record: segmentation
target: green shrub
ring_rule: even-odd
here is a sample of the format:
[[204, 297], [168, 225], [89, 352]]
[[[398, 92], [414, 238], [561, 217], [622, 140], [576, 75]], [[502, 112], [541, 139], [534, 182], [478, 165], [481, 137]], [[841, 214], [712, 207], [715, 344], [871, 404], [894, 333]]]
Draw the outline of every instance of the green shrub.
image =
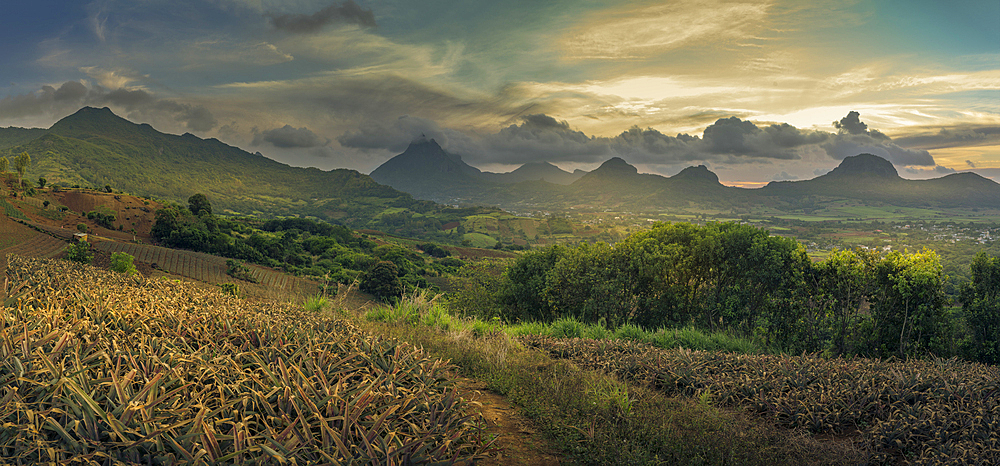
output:
[[110, 270], [129, 276], [134, 275], [138, 273], [136, 266], [134, 264], [134, 257], [129, 254], [122, 252], [116, 252], [111, 255], [111, 263]]
[[585, 326], [578, 321], [572, 318], [561, 318], [551, 324], [551, 336], [561, 338], [583, 338]]
[[67, 246], [66, 253], [67, 259], [76, 262], [84, 264], [90, 264], [93, 258], [93, 253], [90, 249], [90, 243], [83, 241]]
[[325, 296], [321, 295], [316, 295], [307, 298], [304, 303], [303, 306], [304, 309], [311, 312], [317, 312], [322, 310], [329, 304], [329, 300]]
[[647, 334], [641, 327], [631, 324], [624, 324], [615, 330], [614, 334], [614, 338], [619, 339], [626, 339], [636, 341], [645, 341]]

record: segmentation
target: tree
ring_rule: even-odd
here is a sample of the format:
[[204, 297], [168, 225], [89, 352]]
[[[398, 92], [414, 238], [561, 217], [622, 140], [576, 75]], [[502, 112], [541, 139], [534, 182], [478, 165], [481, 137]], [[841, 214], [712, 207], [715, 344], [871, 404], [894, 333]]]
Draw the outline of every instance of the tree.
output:
[[14, 163], [14, 167], [18, 174], [18, 187], [20, 187], [22, 182], [23, 175], [27, 168], [30, 164], [31, 160], [30, 156], [27, 152], [23, 152], [15, 158]]
[[83, 241], [78, 242], [67, 247], [66, 252], [66, 258], [72, 261], [84, 264], [90, 264], [93, 258], [93, 254], [90, 249], [90, 243]]
[[111, 257], [111, 263], [110, 270], [123, 274], [127, 276], [131, 276], [137, 273], [137, 269], [134, 263], [134, 257], [129, 254], [122, 252], [114, 252]]
[[971, 281], [964, 285], [961, 292], [961, 299], [967, 324], [971, 333], [971, 339], [964, 349], [966, 356], [973, 360], [990, 364], [1000, 364], [1000, 257], [990, 257], [984, 252], [979, 252], [971, 264]]
[[200, 193], [196, 193], [188, 198], [189, 209], [194, 216], [199, 216], [203, 213], [208, 215], [212, 215], [212, 207], [209, 201], [205, 195]]
[[902, 253], [894, 251], [883, 256], [873, 267], [873, 289], [869, 298], [871, 315], [870, 327], [862, 333], [869, 337], [867, 352], [875, 356], [915, 356], [930, 353], [945, 355], [950, 344], [951, 328], [944, 309], [945, 298], [943, 290], [944, 274], [939, 258], [934, 251], [926, 250], [918, 253]]
[[0, 174], [6, 173], [9, 167], [9, 160], [5, 157], [0, 157]]
[[395, 263], [388, 261], [378, 261], [371, 270], [362, 276], [359, 287], [361, 291], [368, 293], [387, 301], [391, 301], [400, 298], [403, 293], [403, 286], [398, 275], [398, 269]]

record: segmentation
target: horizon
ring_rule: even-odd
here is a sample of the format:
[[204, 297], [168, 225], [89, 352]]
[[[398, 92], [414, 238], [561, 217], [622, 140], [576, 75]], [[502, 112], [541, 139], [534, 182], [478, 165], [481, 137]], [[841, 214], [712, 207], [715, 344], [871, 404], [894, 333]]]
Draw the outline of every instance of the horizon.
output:
[[[688, 166], [706, 165], [727, 185], [762, 186], [771, 181], [811, 179], [836, 167], [844, 157], [869, 152], [890, 160], [905, 179], [926, 179], [966, 170], [1000, 180], [1000, 4], [990, 1], [945, 5], [934, 2], [847, 2], [802, 4], [794, 1], [630, 2], [555, 2], [517, 6], [508, 2], [439, 2], [417, 5], [396, 0], [280, 1], [222, 0], [218, 2], [101, 0], [69, 5], [53, 0], [12, 2], [1, 30], [4, 92], [0, 92], [0, 127], [47, 127], [84, 106], [108, 107], [133, 123], [148, 123], [162, 132], [212, 138], [290, 165], [325, 169], [348, 168], [367, 173], [401, 151], [419, 133], [437, 139], [448, 152], [485, 171], [508, 172], [527, 162], [547, 161], [567, 171], [592, 170], [611, 157], [621, 157], [642, 172], [669, 176]], [[44, 17], [44, 21], [21, 21], [25, 17]]]

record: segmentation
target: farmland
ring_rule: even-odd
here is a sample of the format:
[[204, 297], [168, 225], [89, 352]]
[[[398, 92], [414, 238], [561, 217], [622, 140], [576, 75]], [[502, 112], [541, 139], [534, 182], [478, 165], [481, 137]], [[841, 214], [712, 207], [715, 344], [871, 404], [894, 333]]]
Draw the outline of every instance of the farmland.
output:
[[625, 380], [651, 385], [669, 395], [709, 397], [719, 405], [738, 407], [758, 414], [786, 427], [801, 428], [820, 434], [840, 434], [856, 431], [876, 462], [890, 462], [897, 458], [910, 458], [913, 464], [938, 464], [949, 461], [967, 464], [996, 464], [1000, 459], [1000, 441], [994, 433], [1000, 428], [1000, 371], [998, 367], [950, 360], [932, 360], [899, 362], [867, 359], [828, 359], [808, 355], [796, 356], [750, 355], [684, 350], [662, 350], [638, 343], [526, 336], [520, 338], [527, 346], [540, 349], [557, 358], [565, 358], [582, 366], [615, 374]]
[[303, 313], [301, 309], [266, 303], [252, 303], [171, 281], [132, 278], [64, 261], [43, 261], [13, 256], [7, 272], [9, 279], [0, 298], [0, 388], [0, 456], [17, 463], [70, 462], [241, 464], [252, 459], [266, 463], [361, 463], [404, 464], [475, 459], [486, 455], [491, 444], [481, 433], [480, 422], [442, 376], [448, 365], [407, 344], [367, 334], [346, 321]]
[[[167, 248], [152, 245], [116, 242], [112, 241], [101, 241], [94, 244], [96, 248], [109, 254], [117, 252], [122, 252], [132, 255], [137, 263], [156, 264], [156, 268], [165, 272], [177, 274], [200, 281], [214, 284], [233, 280], [226, 274], [227, 268], [226, 259], [208, 254]], [[279, 290], [287, 290], [293, 287], [296, 278], [280, 272], [251, 265], [251, 276], [259, 283], [265, 286]]]

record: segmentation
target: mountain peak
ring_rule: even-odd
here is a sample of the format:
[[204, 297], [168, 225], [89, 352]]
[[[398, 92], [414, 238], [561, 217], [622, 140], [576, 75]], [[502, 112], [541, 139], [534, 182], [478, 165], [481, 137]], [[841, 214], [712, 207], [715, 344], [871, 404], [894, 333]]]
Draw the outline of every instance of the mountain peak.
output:
[[900, 179], [898, 173], [891, 162], [881, 157], [871, 154], [865, 153], [857, 155], [846, 157], [839, 166], [823, 177], [833, 178], [854, 175], [867, 175], [890, 179]]
[[619, 157], [613, 157], [605, 162], [591, 173], [604, 176], [608, 175], [621, 176], [634, 175], [638, 173], [637, 168], [629, 164], [623, 159]]
[[680, 172], [672, 177], [670, 178], [674, 179], [708, 180], [713, 183], [719, 183], [719, 178], [715, 173], [711, 171], [704, 165], [699, 165], [697, 166], [691, 166], [684, 169]]
[[50, 128], [50, 132], [66, 135], [72, 133], [116, 134], [133, 129], [138, 126], [117, 115], [107, 107], [100, 108], [90, 107], [83, 107], [76, 112], [59, 120]]

